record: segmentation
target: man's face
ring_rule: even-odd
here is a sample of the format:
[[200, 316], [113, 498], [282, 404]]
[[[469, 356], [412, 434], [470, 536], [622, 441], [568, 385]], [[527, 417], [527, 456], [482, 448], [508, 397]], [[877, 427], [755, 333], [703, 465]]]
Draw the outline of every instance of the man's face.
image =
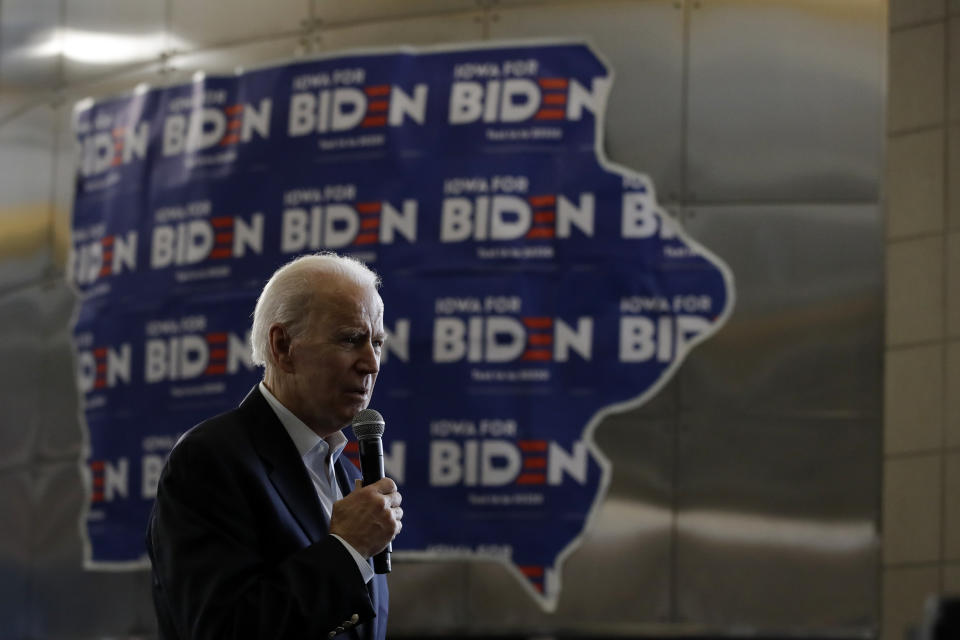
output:
[[322, 436], [335, 432], [350, 422], [357, 412], [367, 407], [371, 397], [379, 368], [381, 350], [385, 337], [383, 326], [383, 303], [375, 289], [349, 283], [320, 298], [320, 308], [311, 310], [306, 331], [291, 342], [291, 354], [294, 367], [293, 380], [298, 411], [294, 411], [304, 422]]

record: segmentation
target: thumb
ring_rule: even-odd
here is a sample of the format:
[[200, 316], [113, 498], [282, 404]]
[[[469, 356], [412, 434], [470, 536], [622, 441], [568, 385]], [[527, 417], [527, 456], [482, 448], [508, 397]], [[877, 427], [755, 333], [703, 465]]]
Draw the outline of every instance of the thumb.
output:
[[356, 479], [355, 480], [355, 484], [354, 489], [357, 490], [361, 489], [363, 485], [362, 484], [362, 479], [358, 478]]

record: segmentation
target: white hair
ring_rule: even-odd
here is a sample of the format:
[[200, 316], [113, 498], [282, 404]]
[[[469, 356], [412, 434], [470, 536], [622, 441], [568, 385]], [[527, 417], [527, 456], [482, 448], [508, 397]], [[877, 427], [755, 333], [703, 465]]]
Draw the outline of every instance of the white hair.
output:
[[318, 295], [323, 289], [316, 284], [331, 276], [344, 278], [362, 287], [378, 288], [380, 283], [379, 276], [360, 261], [330, 252], [322, 252], [298, 257], [276, 270], [264, 287], [257, 301], [253, 315], [253, 324], [250, 338], [253, 364], [265, 366], [272, 361], [269, 335], [270, 327], [275, 324], [282, 324], [291, 338], [301, 335], [307, 328], [307, 321], [311, 313], [315, 309]]

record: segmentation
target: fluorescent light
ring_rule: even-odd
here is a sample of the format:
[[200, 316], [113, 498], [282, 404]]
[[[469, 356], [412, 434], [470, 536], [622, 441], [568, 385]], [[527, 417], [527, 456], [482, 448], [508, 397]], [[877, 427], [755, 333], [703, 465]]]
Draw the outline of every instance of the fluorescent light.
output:
[[140, 60], [154, 56], [165, 50], [180, 48], [186, 48], [184, 42], [174, 36], [160, 32], [151, 34], [127, 35], [104, 32], [83, 31], [74, 29], [57, 29], [44, 41], [29, 48], [26, 53], [32, 57], [44, 57], [62, 54], [66, 59], [89, 64], [112, 64]]

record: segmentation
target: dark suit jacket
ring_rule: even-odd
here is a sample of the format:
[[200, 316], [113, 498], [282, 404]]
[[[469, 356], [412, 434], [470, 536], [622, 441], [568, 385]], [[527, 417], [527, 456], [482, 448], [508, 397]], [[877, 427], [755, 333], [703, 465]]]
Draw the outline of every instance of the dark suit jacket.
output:
[[[331, 536], [315, 488], [290, 437], [256, 386], [237, 409], [203, 422], [190, 430], [172, 450], [162, 474], [147, 533], [147, 545], [153, 568], [153, 594], [162, 638], [182, 640], [249, 638], [326, 638], [340, 627], [346, 627], [344, 638], [384, 640], [388, 605], [387, 579], [379, 574], [365, 585], [353, 558], [340, 541]], [[343, 495], [348, 494], [360, 472], [343, 458], [335, 467]], [[357, 628], [345, 624], [355, 613], [360, 618]]]

